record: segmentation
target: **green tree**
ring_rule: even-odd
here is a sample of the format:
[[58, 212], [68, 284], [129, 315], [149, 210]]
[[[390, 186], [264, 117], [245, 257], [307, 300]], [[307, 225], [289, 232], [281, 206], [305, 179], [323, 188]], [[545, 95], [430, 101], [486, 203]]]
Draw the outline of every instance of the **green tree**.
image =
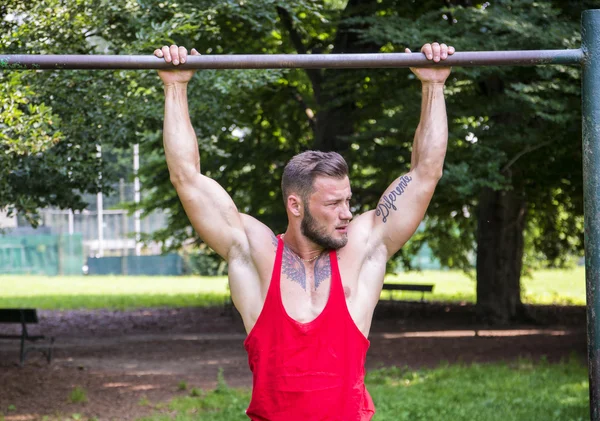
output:
[[[416, 244], [426, 240], [445, 265], [469, 269], [469, 254], [476, 243], [477, 301], [482, 315], [494, 322], [505, 322], [525, 316], [520, 296], [520, 276], [532, 264], [541, 262], [555, 266], [563, 265], [569, 257], [582, 249], [582, 193], [579, 68], [564, 66], [546, 67], [456, 68], [447, 89], [451, 139], [443, 178], [428, 212], [427, 229], [418, 235]], [[372, 24], [364, 39], [382, 44], [386, 41], [395, 51], [420, 39], [450, 40], [459, 50], [558, 49], [579, 47], [579, 11], [574, 12], [572, 2], [505, 1], [486, 3], [456, 1], [447, 3], [444, 8], [426, 1], [418, 6], [392, 7], [375, 17], [362, 19]], [[410, 118], [403, 109], [392, 118], [404, 122]]]
[[[582, 217], [579, 70], [568, 66], [546, 67], [456, 68], [447, 89], [451, 127], [451, 139], [445, 174], [428, 214], [427, 227], [399, 256], [405, 261], [426, 240], [444, 264], [469, 270], [472, 264], [470, 255], [476, 244], [478, 301], [482, 315], [492, 321], [503, 322], [524, 316], [520, 295], [520, 279], [525, 267], [540, 261], [558, 266], [582, 247]], [[374, 69], [366, 70], [314, 70], [282, 72], [280, 78], [237, 93], [238, 82], [220, 93], [236, 99], [219, 110], [224, 131], [210, 131], [221, 151], [212, 150], [204, 138], [204, 168], [226, 187], [243, 210], [258, 216], [276, 229], [283, 229], [285, 219], [277, 206], [279, 175], [286, 158], [299, 150], [310, 148], [341, 151], [351, 163], [357, 212], [372, 208], [389, 182], [400, 172], [408, 170], [410, 147], [418, 116], [419, 90], [411, 74], [405, 70]], [[235, 40], [246, 39], [250, 43], [226, 45], [227, 40], [219, 39], [218, 46], [228, 52], [345, 53], [355, 52], [402, 51], [406, 45], [416, 51], [424, 40], [447, 40], [461, 50], [477, 50], [578, 48], [580, 43], [578, 22], [581, 9], [594, 3], [512, 1], [486, 2], [418, 2], [351, 0], [343, 4], [325, 2], [317, 14], [282, 4], [273, 7], [278, 13], [257, 29], [246, 23], [237, 25]], [[187, 223], [179, 222], [180, 232], [187, 234]], [[240, 139], [232, 128], [247, 130]], [[206, 102], [205, 93], [201, 88], [200, 103]], [[175, 200], [173, 196], [162, 191], [163, 197]], [[202, 132], [206, 122], [196, 123]], [[185, 221], [175, 212], [174, 219]]]
[[[476, 244], [477, 262], [478, 302], [482, 315], [492, 321], [503, 322], [524, 316], [520, 295], [520, 279], [524, 266], [543, 261], [552, 265], [563, 265], [567, 257], [582, 248], [582, 219], [579, 69], [565, 66], [544, 67], [456, 68], [447, 89], [451, 123], [451, 141], [444, 178], [428, 214], [427, 227], [403, 253], [404, 260], [426, 240], [445, 265], [470, 269], [472, 262], [469, 256]], [[245, 211], [251, 212], [276, 228], [283, 229], [283, 217], [272, 205], [277, 198], [280, 169], [288, 156], [302, 148], [334, 149], [342, 152], [351, 163], [358, 212], [373, 207], [386, 185], [399, 173], [408, 169], [410, 147], [418, 113], [418, 86], [407, 70], [316, 70], [284, 72], [284, 79], [253, 89], [251, 96], [238, 95], [232, 108], [252, 111], [245, 116], [222, 114], [233, 126], [249, 130], [241, 140], [228, 129], [218, 136], [218, 144], [227, 154], [216, 159], [221, 174], [212, 165], [210, 148], [205, 155], [209, 173], [223, 183]], [[424, 40], [448, 40], [461, 50], [577, 48], [580, 44], [577, 14], [569, 2], [502, 1], [493, 4], [473, 2], [434, 2], [364, 1], [354, 0], [336, 8], [322, 8], [319, 14], [327, 16], [327, 21], [283, 5], [277, 6], [277, 22], [270, 34], [281, 42], [273, 46], [263, 38], [261, 52], [296, 52], [301, 53], [402, 51], [405, 45], [417, 50]], [[225, 50], [239, 52], [239, 44]], [[245, 52], [259, 51], [246, 44]], [[243, 32], [238, 35], [246, 38], [255, 34]]]
[[[131, 103], [138, 104], [148, 92], [137, 86], [136, 77], [129, 72], [31, 71], [9, 71], [0, 71], [0, 96], [3, 106], [0, 116], [0, 207], [20, 212], [36, 226], [37, 209], [48, 206], [78, 209], [85, 207], [80, 194], [102, 191], [110, 193], [110, 186], [125, 173], [121, 160], [107, 159], [120, 156], [129, 147], [139, 125], [139, 114], [129, 113]], [[95, 52], [116, 51], [132, 34], [118, 29], [121, 10], [126, 10], [132, 1], [102, 2], [104, 7], [98, 7], [98, 2], [47, 0], [36, 2], [9, 0], [0, 5], [0, 51], [5, 54], [90, 54]], [[108, 40], [113, 32], [118, 44], [112, 47]], [[106, 159], [99, 159], [99, 146]]]

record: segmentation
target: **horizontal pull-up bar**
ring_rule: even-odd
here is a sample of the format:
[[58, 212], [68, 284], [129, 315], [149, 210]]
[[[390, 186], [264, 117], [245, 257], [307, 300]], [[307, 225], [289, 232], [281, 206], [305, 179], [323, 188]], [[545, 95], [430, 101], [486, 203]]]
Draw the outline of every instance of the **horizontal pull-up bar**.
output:
[[[255, 69], [282, 68], [382, 68], [427, 67], [432, 66], [432, 62], [427, 60], [421, 53], [382, 53], [378, 54], [320, 54], [230, 55], [213, 55], [189, 56], [186, 64], [177, 67], [183, 69]], [[46, 70], [69, 69], [172, 69], [173, 65], [151, 55], [146, 56], [136, 55], [0, 55], [0, 70], [16, 70], [33, 69]], [[444, 60], [440, 65], [449, 66], [543, 65], [548, 64], [582, 64], [584, 53], [580, 48], [570, 50], [548, 50], [477, 52], [458, 52]]]

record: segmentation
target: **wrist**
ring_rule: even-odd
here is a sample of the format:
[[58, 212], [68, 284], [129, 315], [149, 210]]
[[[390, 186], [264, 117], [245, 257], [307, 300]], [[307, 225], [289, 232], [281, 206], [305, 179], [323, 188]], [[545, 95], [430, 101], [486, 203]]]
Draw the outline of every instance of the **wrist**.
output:
[[164, 84], [164, 88], [165, 90], [178, 89], [182, 89], [180, 88], [186, 89], [188, 84], [188, 82], [165, 82]]
[[425, 88], [444, 88], [445, 84], [445, 81], [422, 81], [422, 87]]

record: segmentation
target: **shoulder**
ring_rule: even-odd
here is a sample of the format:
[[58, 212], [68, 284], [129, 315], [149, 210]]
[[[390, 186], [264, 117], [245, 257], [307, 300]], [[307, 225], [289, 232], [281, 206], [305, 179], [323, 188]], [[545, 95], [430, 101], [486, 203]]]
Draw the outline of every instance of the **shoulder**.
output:
[[375, 210], [364, 213], [353, 219], [348, 228], [348, 244], [340, 250], [339, 254], [340, 260], [347, 264], [356, 264], [361, 265], [366, 260], [371, 259], [375, 256], [379, 256], [383, 250], [383, 245], [379, 242], [375, 241], [374, 231], [375, 223]]
[[249, 240], [252, 241], [268, 239], [269, 243], [275, 236], [272, 230], [268, 226], [261, 222], [257, 219], [249, 215], [242, 213], [240, 213], [241, 218], [245, 232]]
[[269, 264], [274, 258], [277, 247], [277, 238], [270, 228], [255, 218], [249, 215], [240, 213], [245, 236], [245, 244], [240, 249], [237, 257], [245, 261], [253, 261], [256, 265], [261, 266], [264, 264]]

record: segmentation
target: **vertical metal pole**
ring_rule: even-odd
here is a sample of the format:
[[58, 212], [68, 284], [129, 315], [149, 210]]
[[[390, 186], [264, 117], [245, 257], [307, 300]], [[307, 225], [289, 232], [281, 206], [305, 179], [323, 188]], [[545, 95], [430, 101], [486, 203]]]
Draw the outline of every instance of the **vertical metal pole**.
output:
[[68, 233], [71, 237], [74, 233], [74, 217], [73, 210], [71, 209], [69, 209], [68, 214]]
[[585, 240], [585, 255], [587, 303], [588, 357], [590, 397], [590, 413], [592, 421], [600, 421], [600, 327], [597, 320], [600, 315], [600, 10], [586, 10], [582, 16], [582, 47], [585, 56], [582, 65], [582, 115], [584, 194]]
[[[97, 216], [98, 238], [98, 244], [97, 257], [103, 257], [104, 251], [104, 232], [103, 209], [103, 196], [102, 191], [97, 193]], [[102, 159], [101, 149], [101, 145], [97, 145], [97, 158]], [[102, 173], [99, 173], [99, 179], [103, 178], [102, 177]]]
[[104, 232], [103, 209], [103, 195], [101, 191], [97, 195], [97, 226], [98, 242], [97, 257], [103, 257], [104, 253]]
[[[121, 252], [121, 270], [122, 275], [128, 275], [127, 259], [128, 253], [128, 235], [127, 237], [128, 229], [128, 216], [126, 211], [122, 209], [121, 220], [121, 230], [120, 234]], [[126, 203], [125, 186], [125, 181], [123, 178], [119, 179], [120, 204]]]
[[[136, 205], [136, 209], [138, 207], [141, 199], [140, 190], [140, 181], [138, 176], [139, 166], [139, 144], [133, 144], [134, 155], [133, 168], [135, 178], [134, 179], [134, 201]], [[134, 213], [135, 246], [135, 255], [140, 256], [142, 251], [141, 234], [141, 212], [138, 208]]]

